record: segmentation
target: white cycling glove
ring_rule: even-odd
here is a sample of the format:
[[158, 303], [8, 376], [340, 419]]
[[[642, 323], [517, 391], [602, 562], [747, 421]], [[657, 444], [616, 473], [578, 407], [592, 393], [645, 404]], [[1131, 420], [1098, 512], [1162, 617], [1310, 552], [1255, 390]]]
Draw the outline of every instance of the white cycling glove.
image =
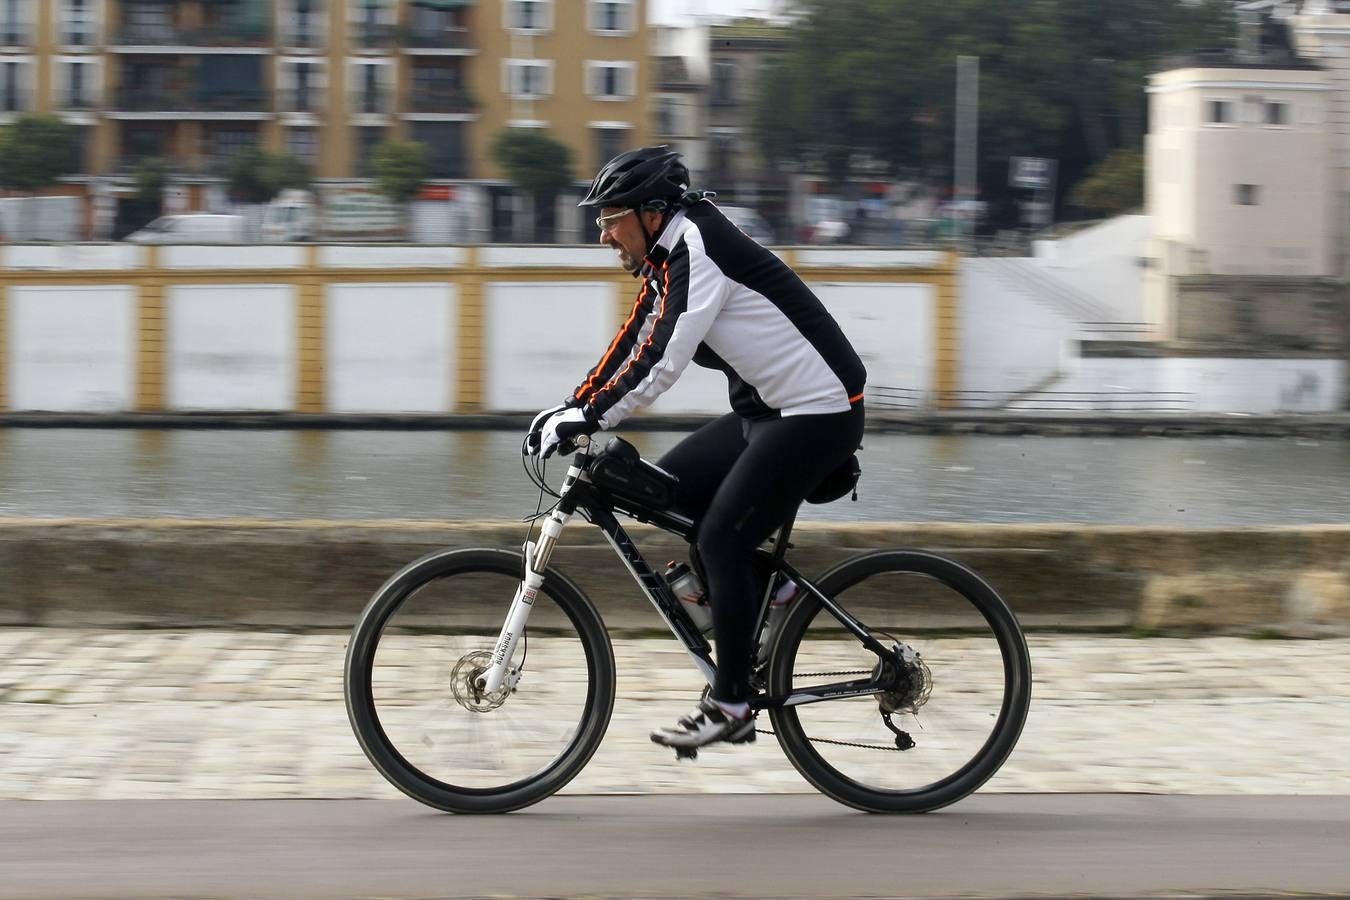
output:
[[543, 458], [548, 458], [561, 443], [570, 441], [581, 435], [590, 435], [599, 429], [598, 423], [589, 416], [590, 406], [578, 408], [567, 408], [552, 415], [544, 425], [541, 431], [540, 453]]
[[527, 432], [525, 447], [525, 453], [532, 456], [537, 455], [540, 451], [541, 430], [550, 417], [574, 405], [570, 403], [564, 403], [539, 412], [533, 419]]

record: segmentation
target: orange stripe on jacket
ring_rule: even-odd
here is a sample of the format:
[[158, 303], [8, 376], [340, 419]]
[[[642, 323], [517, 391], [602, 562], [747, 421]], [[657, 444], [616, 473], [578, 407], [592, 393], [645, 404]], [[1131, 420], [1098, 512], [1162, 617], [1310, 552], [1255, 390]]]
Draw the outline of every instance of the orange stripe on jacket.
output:
[[643, 287], [639, 292], [635, 301], [630, 315], [614, 338], [610, 346], [595, 369], [595, 373], [580, 387], [575, 395], [577, 399], [590, 400], [585, 395], [615, 353], [624, 335], [635, 320], [637, 316], [648, 287], [648, 283], [644, 280]]
[[663, 268], [665, 290], [662, 297], [661, 310], [653, 324], [648, 338], [628, 362], [605, 386], [595, 393], [599, 394], [615, 386], [622, 377], [642, 356], [652, 345], [658, 328], [666, 315], [669, 296], [669, 285], [670, 271], [669, 262], [665, 262]]

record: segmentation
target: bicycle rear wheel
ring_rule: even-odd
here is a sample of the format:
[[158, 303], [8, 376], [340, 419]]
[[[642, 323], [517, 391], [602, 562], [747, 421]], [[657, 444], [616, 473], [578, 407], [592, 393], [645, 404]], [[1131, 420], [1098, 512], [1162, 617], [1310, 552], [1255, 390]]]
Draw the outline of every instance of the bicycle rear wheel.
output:
[[[907, 661], [903, 675], [884, 693], [777, 708], [770, 713], [780, 745], [797, 770], [820, 791], [842, 803], [865, 811], [911, 813], [933, 810], [963, 798], [984, 784], [1006, 760], [1022, 731], [1031, 695], [1030, 655], [1015, 616], [995, 591], [972, 571], [953, 561], [919, 551], [890, 550], [864, 554], [841, 563], [821, 577], [816, 586], [861, 622], [886, 647], [899, 647]], [[769, 661], [770, 692], [780, 696], [814, 685], [869, 678], [878, 672], [878, 659], [812, 595], [803, 595], [782, 626]]]
[[473, 680], [486, 666], [524, 568], [521, 554], [488, 549], [439, 552], [405, 567], [378, 591], [362, 614], [349, 645], [345, 670], [345, 695], [349, 719], [365, 753], [381, 774], [406, 794], [437, 809], [461, 813], [506, 812], [538, 802], [566, 785], [587, 763], [603, 738], [613, 707], [615, 680], [613, 649], [598, 614], [577, 586], [559, 573], [549, 569], [513, 656], [511, 677], [520, 676], [513, 687], [487, 697], [474, 694]]

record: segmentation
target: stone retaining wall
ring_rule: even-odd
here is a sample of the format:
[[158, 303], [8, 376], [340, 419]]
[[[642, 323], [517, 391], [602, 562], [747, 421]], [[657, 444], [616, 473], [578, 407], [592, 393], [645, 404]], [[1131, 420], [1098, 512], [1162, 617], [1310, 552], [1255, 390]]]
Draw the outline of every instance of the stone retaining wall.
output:
[[[526, 535], [523, 524], [490, 522], [437, 524], [395, 522], [114, 520], [24, 520], [0, 520], [0, 563], [9, 585], [0, 603], [0, 625], [348, 627], [371, 594], [398, 568], [426, 553], [448, 547], [517, 547]], [[877, 547], [919, 547], [952, 556], [974, 567], [1003, 594], [1029, 627], [1188, 629], [1314, 634], [1350, 632], [1350, 526], [1202, 529], [1058, 525], [833, 525], [823, 523], [798, 526], [792, 559], [804, 572], [817, 573], [848, 555]], [[659, 621], [599, 532], [578, 521], [567, 530], [553, 563], [581, 584], [613, 627], [660, 627]], [[654, 567], [688, 555], [680, 541], [636, 524], [629, 530]]]

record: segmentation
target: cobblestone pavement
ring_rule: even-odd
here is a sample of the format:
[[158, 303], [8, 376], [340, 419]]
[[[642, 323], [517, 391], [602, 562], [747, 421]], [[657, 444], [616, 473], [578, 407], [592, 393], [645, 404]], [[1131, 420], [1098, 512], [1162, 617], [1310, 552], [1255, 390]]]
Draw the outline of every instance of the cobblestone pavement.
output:
[[[306, 798], [399, 796], [365, 760], [348, 725], [341, 695], [345, 634], [200, 631], [120, 631], [73, 629], [0, 629], [0, 798]], [[1156, 639], [1056, 635], [1031, 638], [1035, 685], [1028, 725], [1014, 754], [985, 791], [1350, 794], [1350, 640], [1291, 641], [1232, 638]], [[701, 685], [682, 650], [668, 639], [615, 639], [620, 691], [605, 743], [568, 792], [811, 792], [770, 737], [750, 746], [705, 751], [697, 763], [676, 763], [671, 753], [648, 742], [648, 732], [688, 711]]]

